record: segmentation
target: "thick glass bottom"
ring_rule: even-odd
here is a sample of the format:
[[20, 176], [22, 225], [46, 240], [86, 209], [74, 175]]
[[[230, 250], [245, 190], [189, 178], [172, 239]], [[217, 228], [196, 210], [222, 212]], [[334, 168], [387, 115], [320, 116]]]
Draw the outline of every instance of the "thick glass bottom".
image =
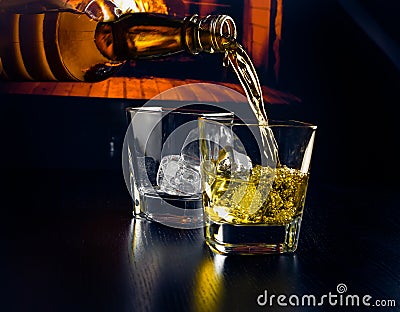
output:
[[170, 227], [188, 229], [200, 228], [204, 226], [203, 216], [202, 201], [200, 196], [183, 197], [160, 194], [145, 194], [140, 196], [140, 200], [134, 203], [135, 207], [134, 212], [134, 217], [144, 218], [153, 221], [155, 221]]
[[205, 236], [206, 242], [212, 251], [221, 254], [244, 254], [248, 255], [257, 254], [272, 254], [291, 253], [295, 251], [297, 247], [301, 221], [301, 216], [295, 218], [292, 222], [286, 225], [237, 225], [225, 223], [214, 223], [207, 221], [205, 228]]

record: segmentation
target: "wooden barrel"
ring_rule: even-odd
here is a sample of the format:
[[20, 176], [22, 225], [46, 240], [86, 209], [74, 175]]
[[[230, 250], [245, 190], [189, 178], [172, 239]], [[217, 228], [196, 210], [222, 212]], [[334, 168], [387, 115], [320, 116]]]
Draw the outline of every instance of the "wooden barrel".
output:
[[59, 12], [55, 11], [38, 14], [16, 14], [4, 13], [0, 14], [0, 74], [2, 79], [12, 80], [51, 81], [85, 81], [85, 74], [89, 69], [98, 64], [105, 64], [110, 61], [101, 55], [94, 42], [94, 35], [97, 23], [84, 14], [69, 12]]
[[45, 15], [43, 14], [29, 14], [27, 15], [21, 15], [19, 25], [19, 44], [21, 51], [21, 55], [26, 69], [33, 80], [57, 80], [53, 73], [47, 60], [44, 44], [43, 33], [43, 23]]
[[25, 66], [22, 56], [19, 39], [19, 24], [20, 14], [2, 14], [0, 17], [0, 56], [2, 67], [2, 78], [7, 78], [11, 80], [32, 80], [32, 78], [29, 74]]

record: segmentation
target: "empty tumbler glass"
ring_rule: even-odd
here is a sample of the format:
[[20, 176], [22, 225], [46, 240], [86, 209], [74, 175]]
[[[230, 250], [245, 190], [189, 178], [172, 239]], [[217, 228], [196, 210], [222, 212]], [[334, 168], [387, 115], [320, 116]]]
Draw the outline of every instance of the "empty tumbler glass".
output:
[[200, 116], [233, 118], [233, 114], [211, 106], [205, 108], [200, 105], [171, 109], [163, 107], [127, 107], [128, 118], [130, 122], [125, 141], [126, 145], [124, 153], [129, 175], [129, 190], [133, 199], [134, 217], [142, 217], [171, 227], [182, 228], [199, 228], [204, 226], [202, 205], [199, 144], [198, 119]]

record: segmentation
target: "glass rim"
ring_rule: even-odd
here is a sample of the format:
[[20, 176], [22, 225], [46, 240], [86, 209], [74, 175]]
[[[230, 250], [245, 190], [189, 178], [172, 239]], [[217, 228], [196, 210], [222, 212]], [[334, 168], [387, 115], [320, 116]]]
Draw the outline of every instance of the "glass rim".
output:
[[301, 121], [293, 119], [268, 119], [268, 124], [263, 125], [256, 123], [253, 121], [248, 123], [241, 119], [235, 118], [229, 122], [225, 119], [218, 120], [218, 118], [210, 118], [200, 116], [197, 120], [203, 121], [209, 123], [217, 124], [221, 124], [225, 126], [236, 126], [259, 127], [289, 127], [308, 128], [317, 129], [317, 125], [313, 124], [313, 123]]
[[[130, 113], [131, 112], [154, 113], [171, 114], [196, 115], [200, 117], [205, 115], [217, 118], [220, 116], [226, 118], [226, 116], [233, 116], [235, 113], [227, 111], [226, 112], [212, 111], [213, 110], [207, 111], [198, 109], [181, 107], [175, 107], [153, 106], [142, 106], [140, 107], [126, 107], [125, 110]], [[205, 104], [203, 103], [192, 103], [198, 105]]]

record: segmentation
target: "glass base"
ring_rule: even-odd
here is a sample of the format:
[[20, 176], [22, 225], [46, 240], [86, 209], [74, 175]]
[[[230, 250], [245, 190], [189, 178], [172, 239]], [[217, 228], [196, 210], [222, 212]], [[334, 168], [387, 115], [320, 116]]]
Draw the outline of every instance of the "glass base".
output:
[[138, 218], [142, 218], [160, 223], [170, 227], [185, 229], [192, 229], [204, 227], [202, 201], [200, 196], [195, 196], [185, 197], [175, 196], [159, 193], [154, 194], [145, 194], [140, 196], [140, 200], [136, 201], [135, 202], [134, 216]]
[[237, 225], [225, 223], [207, 223], [205, 227], [205, 236], [206, 242], [212, 251], [221, 254], [242, 254], [246, 255], [259, 254], [274, 254], [291, 253], [295, 251], [297, 247], [301, 221], [301, 217], [297, 217], [290, 223], [286, 225]]

